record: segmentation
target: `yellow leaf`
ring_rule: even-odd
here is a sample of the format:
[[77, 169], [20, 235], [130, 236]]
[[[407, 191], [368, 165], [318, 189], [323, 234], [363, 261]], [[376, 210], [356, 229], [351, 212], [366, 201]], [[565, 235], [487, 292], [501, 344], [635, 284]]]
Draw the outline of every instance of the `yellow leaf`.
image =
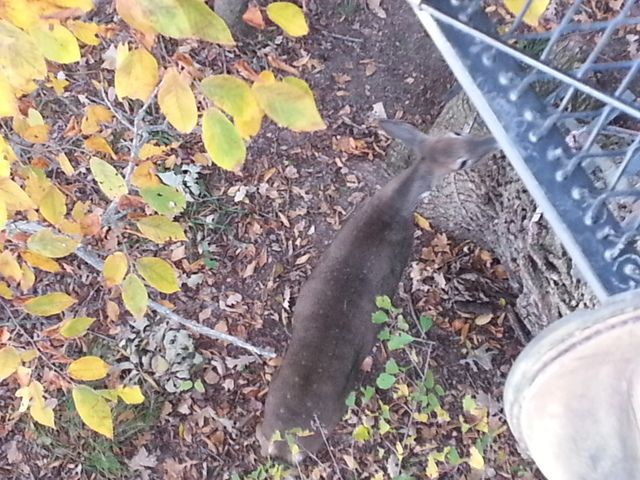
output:
[[[164, 35], [177, 39], [196, 38], [213, 42], [224, 45], [233, 46], [234, 42], [230, 32], [223, 20], [216, 14], [201, 0], [143, 0], [136, 0], [136, 21], [142, 18], [158, 32]], [[133, 2], [118, 2], [122, 4], [127, 4]], [[133, 28], [138, 28], [135, 24]]]
[[95, 23], [91, 22], [73, 21], [68, 24], [71, 31], [79, 40], [88, 45], [96, 46], [100, 44], [100, 40], [97, 36], [98, 33], [101, 33], [101, 27]]
[[255, 82], [252, 88], [261, 107], [272, 120], [280, 126], [285, 127], [297, 132], [307, 132], [325, 129], [326, 127], [317, 109], [313, 94], [307, 84], [302, 80], [292, 77], [286, 77], [283, 81], [267, 82]]
[[35, 204], [24, 191], [14, 182], [8, 178], [0, 178], [0, 199], [4, 201], [8, 211], [27, 210], [36, 208]]
[[35, 349], [29, 349], [21, 352], [20, 351], [20, 355], [21, 361], [27, 363], [33, 360], [38, 357], [38, 351]]
[[66, 205], [66, 199], [63, 193], [56, 187], [51, 185], [40, 200], [39, 205], [41, 215], [49, 222], [54, 225], [60, 224], [67, 212]]
[[116, 253], [109, 255], [104, 262], [103, 273], [107, 286], [121, 285], [121, 284], [128, 269], [128, 262], [126, 256], [121, 252], [116, 252]]
[[50, 316], [60, 313], [78, 301], [63, 292], [55, 292], [52, 293], [32, 298], [26, 301], [23, 306], [24, 310], [28, 313], [40, 316]]
[[480, 470], [484, 469], [484, 460], [482, 456], [478, 450], [475, 446], [471, 446], [470, 451], [470, 456], [468, 462], [469, 466], [474, 469]]
[[26, 194], [38, 205], [41, 201], [47, 191], [53, 184], [47, 177], [45, 173], [42, 169], [34, 168], [26, 168], [25, 190]]
[[[534, 27], [538, 25], [540, 18], [547, 8], [551, 0], [533, 0], [523, 18], [524, 22]], [[508, 10], [515, 15], [518, 15], [527, 3], [527, 0], [504, 0], [504, 3]]]
[[19, 282], [22, 276], [22, 271], [19, 264], [15, 258], [10, 251], [6, 250], [0, 254], [0, 274], [6, 278], [15, 282]]
[[71, 164], [68, 158], [65, 153], [60, 153], [56, 158], [57, 161], [61, 169], [65, 174], [65, 175], [70, 176], [74, 174], [75, 173], [75, 169], [74, 168]]
[[0, 76], [0, 117], [11, 116], [15, 116], [18, 112], [18, 106], [16, 98], [16, 93], [11, 85], [4, 76]]
[[152, 143], [145, 143], [140, 149], [138, 156], [141, 160], [145, 160], [151, 157], [161, 155], [165, 153], [169, 147], [167, 146], [159, 146]]
[[77, 318], [66, 319], [60, 324], [59, 331], [62, 336], [66, 338], [74, 338], [79, 337], [85, 334], [88, 329], [95, 320], [94, 318], [86, 317], [75, 317]]
[[144, 49], [137, 49], [128, 53], [116, 67], [115, 78], [115, 88], [117, 96], [121, 100], [126, 97], [146, 101], [150, 96], [158, 82], [158, 65], [156, 60], [149, 52]]
[[20, 289], [24, 292], [28, 291], [32, 287], [35, 282], [35, 275], [32, 269], [26, 263], [21, 266], [22, 273], [22, 277], [20, 281]]
[[7, 283], [3, 281], [0, 281], [0, 297], [9, 300], [13, 298], [13, 293]]
[[89, 428], [109, 438], [113, 438], [113, 425], [111, 415], [111, 410], [105, 399], [90, 387], [83, 385], [77, 385], [72, 391], [72, 395], [76, 409], [80, 417]]
[[138, 276], [134, 274], [128, 274], [121, 286], [123, 302], [128, 311], [137, 319], [142, 319], [146, 311], [148, 304], [148, 294], [144, 285]]
[[150, 161], [144, 161], [134, 168], [131, 178], [131, 184], [139, 188], [145, 188], [157, 186], [161, 184], [160, 179], [155, 174], [155, 165]]
[[42, 386], [38, 381], [32, 380], [29, 386], [31, 399], [30, 412], [31, 417], [37, 422], [41, 424], [55, 429], [55, 425], [53, 409], [51, 407], [47, 407], [44, 398], [44, 391]]
[[74, 205], [72, 210], [71, 215], [74, 220], [78, 222], [82, 221], [85, 216], [87, 215], [88, 211], [88, 202], [77, 201]]
[[29, 34], [36, 42], [45, 58], [52, 61], [64, 64], [72, 63], [80, 60], [81, 56], [79, 47], [76, 39], [72, 33], [65, 27], [58, 23], [52, 23], [38, 22], [29, 29]]
[[43, 229], [32, 235], [27, 242], [28, 248], [34, 252], [49, 258], [62, 258], [72, 253], [77, 247], [79, 242], [68, 237], [55, 234], [51, 229]]
[[136, 260], [136, 268], [142, 277], [153, 287], [157, 290], [163, 293], [173, 293], [179, 290], [176, 274], [172, 266], [166, 261], [162, 259], [154, 257], [144, 257]]
[[69, 85], [69, 81], [64, 78], [59, 78], [51, 74], [50, 73], [49, 79], [46, 83], [46, 85], [54, 89], [54, 92], [59, 96], [63, 94], [65, 88]]
[[8, 213], [6, 205], [3, 199], [1, 197], [0, 200], [0, 230], [1, 232], [4, 228], [8, 220]]
[[112, 122], [113, 114], [109, 109], [101, 105], [95, 105], [90, 105], [85, 108], [85, 114], [81, 122], [81, 132], [85, 135], [92, 135], [98, 132], [100, 125]]
[[268, 5], [266, 10], [268, 18], [281, 28], [284, 32], [293, 37], [305, 36], [309, 31], [307, 23], [303, 12], [301, 8], [294, 4], [289, 2], [273, 2]]
[[84, 144], [87, 149], [94, 152], [99, 152], [104, 153], [110, 155], [113, 159], [117, 159], [116, 155], [108, 143], [103, 137], [97, 136], [93, 136], [84, 140]]
[[139, 404], [144, 402], [145, 398], [139, 386], [121, 386], [116, 389], [117, 394], [125, 403], [130, 404]]
[[146, 217], [137, 222], [137, 225], [141, 232], [148, 238], [154, 242], [161, 244], [171, 240], [176, 241], [185, 241], [186, 237], [183, 229], [178, 223], [173, 221], [162, 215], [156, 215], [152, 216]]
[[2, 38], [2, 42], [0, 42], [0, 67], [10, 84], [17, 89], [28, 89], [33, 84], [33, 80], [41, 80], [45, 78], [47, 73], [47, 66], [40, 50], [32, 38], [26, 33], [5, 20], [0, 20], [0, 38]]
[[200, 85], [202, 92], [222, 110], [232, 116], [237, 129], [244, 138], [248, 138], [254, 135], [259, 131], [264, 113], [260, 107], [253, 91], [246, 82], [239, 78], [229, 75], [214, 75], [204, 79]]
[[86, 356], [73, 361], [67, 368], [68, 375], [76, 380], [90, 381], [97, 380], [104, 378], [108, 373], [110, 366], [100, 358], [96, 356]]
[[61, 270], [60, 266], [56, 261], [52, 259], [39, 254], [32, 251], [27, 250], [20, 253], [24, 261], [26, 261], [30, 266], [41, 269], [41, 270], [52, 273], [56, 273]]
[[90, 160], [90, 169], [96, 181], [103, 192], [110, 200], [116, 200], [121, 196], [127, 194], [128, 190], [124, 179], [116, 170], [116, 169], [106, 162], [96, 157], [92, 157]]
[[193, 93], [190, 87], [190, 81], [184, 74], [182, 75], [173, 67], [167, 70], [160, 85], [158, 93], [158, 102], [161, 111], [172, 126], [182, 133], [187, 133], [191, 132], [197, 123], [198, 115], [196, 101]]
[[18, 115], [14, 116], [12, 126], [15, 132], [27, 141], [34, 143], [43, 143], [48, 140], [49, 128], [45, 123], [40, 113], [36, 110], [32, 108], [29, 108], [27, 116]]
[[153, 45], [156, 30], [149, 22], [145, 15], [144, 11], [139, 3], [139, 0], [116, 0], [116, 11], [121, 18], [132, 27], [142, 33], [145, 41], [145, 45], [149, 48]]
[[3, 137], [0, 134], [0, 160], [4, 160], [10, 164], [17, 160], [16, 156], [12, 149]]
[[246, 147], [242, 138], [233, 124], [226, 118], [224, 114], [215, 108], [211, 108], [203, 114], [202, 129], [202, 137], [203, 143], [207, 152], [211, 157], [214, 163], [225, 170], [236, 170], [242, 165], [246, 157]]
[[64, 8], [67, 9], [78, 9], [86, 13], [93, 9], [94, 5], [94, 0], [46, 0], [49, 2]]
[[15, 348], [11, 346], [6, 346], [0, 350], [0, 381], [4, 380], [14, 373], [21, 364], [20, 356]]
[[11, 164], [7, 159], [0, 157], [0, 178], [5, 178], [10, 176], [11, 170]]
[[370, 428], [363, 424], [361, 424], [353, 430], [352, 434], [352, 438], [358, 442], [364, 442], [369, 439], [370, 439]]
[[439, 470], [437, 466], [436, 462], [432, 455], [429, 455], [428, 457], [426, 470], [425, 471], [427, 478], [432, 479], [437, 479], [439, 475]]
[[429, 231], [433, 230], [432, 229], [429, 221], [421, 215], [417, 213], [414, 213], [414, 223], [419, 227], [424, 230]]

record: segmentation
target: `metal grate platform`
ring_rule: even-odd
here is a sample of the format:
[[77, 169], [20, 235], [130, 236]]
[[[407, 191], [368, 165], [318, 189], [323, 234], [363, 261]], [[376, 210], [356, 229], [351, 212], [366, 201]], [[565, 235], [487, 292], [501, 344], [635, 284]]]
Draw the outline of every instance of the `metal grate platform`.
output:
[[519, 14], [510, 20], [496, 14], [503, 0], [408, 0], [415, 12], [544, 214], [586, 280], [600, 299], [640, 287], [640, 104], [640, 80], [636, 78], [640, 68], [640, 0], [603, 2], [608, 13], [600, 16], [593, 9], [594, 1], [552, 1], [541, 28], [533, 29], [523, 22], [524, 14], [533, 1], [528, 0]]

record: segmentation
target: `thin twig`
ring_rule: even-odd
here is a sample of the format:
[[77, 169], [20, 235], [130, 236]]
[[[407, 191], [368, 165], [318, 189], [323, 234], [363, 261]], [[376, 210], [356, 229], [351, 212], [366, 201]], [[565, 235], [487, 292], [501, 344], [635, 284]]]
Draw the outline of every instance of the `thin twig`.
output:
[[317, 427], [322, 437], [324, 444], [328, 451], [334, 466], [337, 474], [341, 480], [345, 480], [342, 476], [340, 468], [337, 462], [330, 446], [328, 443], [323, 427], [318, 418], [316, 414], [314, 414], [314, 418]]
[[[181, 317], [162, 305], [154, 301], [150, 300], [147, 306], [152, 310], [173, 322], [180, 324], [194, 331], [199, 334], [227, 342], [254, 354], [268, 358], [273, 358], [277, 355], [270, 350], [257, 347], [239, 338], [210, 328]], [[81, 259], [98, 271], [103, 271], [103, 262], [96, 254], [84, 246], [80, 245], [76, 249], [74, 253]], [[13, 231], [27, 233], [34, 233], [44, 228], [44, 227], [36, 223], [30, 222], [19, 221], [17, 222], [11, 222], [6, 225], [6, 230], [11, 237]]]

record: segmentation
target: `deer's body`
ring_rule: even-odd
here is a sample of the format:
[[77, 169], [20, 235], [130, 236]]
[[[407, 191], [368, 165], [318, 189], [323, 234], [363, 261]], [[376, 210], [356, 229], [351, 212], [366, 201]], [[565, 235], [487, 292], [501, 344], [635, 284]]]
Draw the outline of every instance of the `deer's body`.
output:
[[[413, 232], [413, 211], [420, 199], [438, 177], [453, 170], [451, 162], [469, 158], [468, 151], [459, 151], [443, 165], [423, 158], [392, 180], [362, 205], [344, 225], [301, 290], [295, 307], [293, 319], [293, 335], [283, 363], [271, 384], [265, 407], [264, 420], [257, 430], [263, 453], [289, 461], [296, 461], [300, 458], [292, 458], [287, 441], [272, 441], [273, 434], [278, 430], [283, 440], [287, 431], [296, 428], [311, 431], [312, 435], [294, 437], [299, 446], [310, 452], [316, 451], [323, 443], [322, 433], [328, 434], [340, 420], [345, 410], [345, 398], [356, 385], [361, 364], [376, 343], [379, 327], [371, 322], [376, 296], [383, 295], [393, 296], [411, 252]], [[420, 153], [424, 147], [429, 147], [429, 154], [436, 154], [443, 146], [451, 157], [451, 148], [439, 144], [404, 123], [386, 121], [382, 126], [385, 130], [407, 143], [401, 134], [406, 130], [422, 142], [418, 145], [409, 144]], [[468, 138], [467, 142], [476, 141], [481, 150], [473, 154], [484, 155], [492, 141]], [[438, 139], [459, 142], [463, 139]], [[324, 431], [319, 433], [317, 421]]]

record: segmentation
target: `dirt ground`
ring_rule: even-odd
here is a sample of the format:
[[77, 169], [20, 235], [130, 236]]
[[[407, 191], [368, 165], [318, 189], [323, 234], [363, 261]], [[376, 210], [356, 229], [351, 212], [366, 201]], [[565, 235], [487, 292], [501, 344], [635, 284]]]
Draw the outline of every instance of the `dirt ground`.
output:
[[[383, 159], [388, 141], [370, 124], [372, 113], [382, 105], [388, 117], [400, 117], [425, 129], [436, 119], [453, 81], [448, 68], [403, 0], [387, 0], [381, 3], [387, 18], [381, 18], [357, 0], [307, 1], [311, 33], [301, 41], [284, 38], [273, 28], [240, 40], [240, 50], [193, 49], [188, 52], [197, 63], [218, 72], [243, 59], [259, 70], [268, 67], [267, 55], [275, 55], [310, 83], [328, 129], [315, 134], [295, 134], [268, 124], [251, 143], [242, 177], [211, 168], [202, 184], [203, 194], [190, 204], [182, 219], [190, 240], [182, 257], [169, 246], [158, 251], [172, 257], [182, 273], [182, 292], [168, 297], [180, 315], [283, 354], [289, 337], [291, 314], [299, 288], [348, 214], [389, 178]], [[292, 471], [303, 479], [428, 478], [429, 454], [454, 447], [463, 461], [435, 459], [436, 479], [530, 479], [542, 477], [518, 453], [500, 408], [502, 388], [510, 365], [522, 347], [511, 328], [509, 304], [513, 299], [498, 259], [471, 244], [453, 239], [422, 222], [416, 229], [414, 252], [393, 304], [402, 309], [418, 342], [410, 350], [390, 352], [379, 346], [364, 367], [363, 386], [373, 385], [390, 357], [407, 366], [398, 383], [416, 386], [429, 370], [440, 388], [438, 395], [442, 415], [428, 419], [414, 415], [399, 392], [377, 391], [374, 398], [356, 406], [329, 440], [330, 448]], [[284, 478], [283, 469], [262, 459], [254, 435], [270, 379], [281, 358], [265, 361], [237, 348], [182, 330], [161, 318], [148, 317], [149, 325], [124, 318], [120, 324], [99, 326], [90, 339], [73, 346], [79, 351], [99, 351], [134, 366], [130, 378], [144, 385], [147, 402], [132, 410], [115, 411], [116, 435], [112, 444], [81, 427], [68, 400], [61, 399], [62, 415], [55, 433], [34, 425], [26, 418], [8, 415], [16, 410], [16, 400], [0, 387], [0, 408], [4, 422], [0, 429], [0, 478], [82, 478], [253, 479]], [[61, 282], [78, 293], [88, 314], [97, 309], [104, 292], [86, 292], [86, 284], [97, 280], [71, 261], [68, 269], [76, 274], [52, 276], [47, 283]], [[381, 404], [388, 406], [391, 431], [360, 442], [352, 437], [355, 426], [380, 419]], [[471, 469], [467, 463], [472, 446], [481, 444], [484, 468]], [[159, 374], [153, 360], [160, 353], [173, 359], [171, 371]], [[435, 326], [424, 334], [416, 329], [419, 317], [432, 316]], [[199, 149], [196, 135], [182, 144], [183, 157]], [[201, 382], [202, 388], [178, 389], [185, 379]], [[477, 409], [462, 405], [466, 395], [476, 400]], [[25, 335], [32, 333], [28, 317], [21, 316]], [[81, 67], [89, 71], [101, 63], [98, 53], [94, 63]], [[171, 52], [176, 48], [168, 41], [161, 46]]]

